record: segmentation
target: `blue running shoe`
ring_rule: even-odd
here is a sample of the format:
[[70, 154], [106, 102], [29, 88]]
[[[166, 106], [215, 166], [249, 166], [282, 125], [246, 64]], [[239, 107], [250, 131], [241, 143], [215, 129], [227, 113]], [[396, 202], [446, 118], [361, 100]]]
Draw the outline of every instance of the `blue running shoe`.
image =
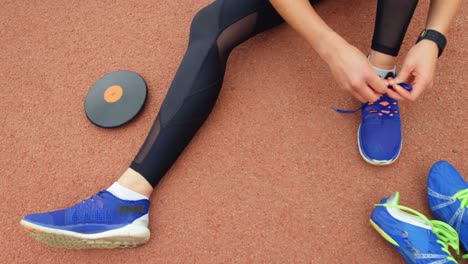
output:
[[434, 216], [438, 219], [447, 223], [455, 229], [458, 233], [463, 246], [468, 251], [468, 212], [467, 208], [468, 204], [468, 184], [456, 169], [447, 161], [437, 161], [432, 167], [429, 173], [427, 181], [427, 186], [428, 202]]
[[370, 218], [370, 223], [383, 238], [395, 247], [407, 262], [411, 264], [428, 264], [457, 263], [457, 260], [450, 254], [449, 247], [455, 251], [458, 258], [459, 252], [459, 240], [458, 235], [452, 227], [443, 222], [435, 220], [429, 220], [422, 214], [412, 209], [399, 205], [399, 192], [390, 197], [383, 199], [380, 204], [377, 204]]
[[362, 106], [362, 112], [361, 123], [358, 130], [358, 145], [360, 153], [364, 160], [373, 165], [388, 165], [397, 160], [402, 148], [402, 132], [398, 101], [389, 97], [386, 95], [382, 95], [380, 99], [373, 103], [364, 103]]
[[[363, 103], [360, 109], [354, 110], [344, 110], [332, 107], [332, 109], [340, 113], [354, 113], [358, 111], [362, 111], [361, 123], [358, 130], [357, 136], [359, 152], [365, 161], [373, 165], [388, 165], [397, 160], [402, 148], [402, 132], [399, 108], [398, 101], [384, 94], [375, 103]], [[408, 91], [412, 91], [412, 85], [405, 83], [398, 84]], [[391, 75], [386, 77], [392, 77]]]
[[121, 200], [109, 192], [104, 190], [89, 198], [71, 207], [66, 209], [37, 214], [31, 214], [24, 217], [20, 223], [30, 235], [39, 241], [56, 247], [80, 249], [89, 248], [102, 248], [133, 247], [145, 244], [149, 240], [150, 234], [148, 227], [148, 211], [150, 203], [147, 199], [134, 201]]

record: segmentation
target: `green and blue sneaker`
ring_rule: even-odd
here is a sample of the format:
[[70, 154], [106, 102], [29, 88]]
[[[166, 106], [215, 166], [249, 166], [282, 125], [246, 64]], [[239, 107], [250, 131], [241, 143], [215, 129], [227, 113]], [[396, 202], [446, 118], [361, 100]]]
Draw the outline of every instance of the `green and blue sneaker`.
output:
[[430, 170], [427, 181], [427, 186], [428, 202], [432, 212], [436, 219], [440, 220], [447, 223], [455, 229], [459, 235], [461, 243], [466, 251], [468, 248], [468, 184], [459, 172], [449, 162], [441, 160], [435, 163]]
[[[460, 255], [458, 234], [452, 227], [445, 223], [440, 221], [427, 219], [424, 215], [410, 208], [399, 205], [399, 192], [390, 197], [383, 199], [380, 204], [376, 204], [376, 207], [371, 215], [370, 222], [373, 227], [384, 239], [394, 246], [408, 263], [413, 264], [433, 264], [458, 263], [456, 259]], [[451, 255], [449, 248], [453, 249], [457, 256], [455, 257]]]

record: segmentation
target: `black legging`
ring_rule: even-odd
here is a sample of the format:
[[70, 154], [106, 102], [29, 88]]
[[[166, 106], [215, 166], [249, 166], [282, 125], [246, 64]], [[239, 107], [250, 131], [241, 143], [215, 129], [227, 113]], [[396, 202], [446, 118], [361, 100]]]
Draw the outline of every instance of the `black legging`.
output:
[[[130, 167], [141, 174], [154, 188], [174, 163], [212, 111], [218, 96], [224, 77], [227, 59], [233, 48], [250, 38], [268, 29], [283, 23], [283, 20], [267, 0], [217, 0], [201, 10], [194, 18], [191, 25], [189, 45], [184, 57], [153, 125], [143, 145]], [[379, 2], [407, 2], [412, 0], [379, 0]], [[405, 19], [409, 22], [412, 14], [411, 10], [411, 15]], [[397, 41], [398, 48], [402, 43]]]
[[379, 0], [377, 6], [377, 10], [374, 34], [372, 41], [372, 49], [392, 56], [397, 56], [401, 46], [404, 37], [418, 2], [418, 0]]

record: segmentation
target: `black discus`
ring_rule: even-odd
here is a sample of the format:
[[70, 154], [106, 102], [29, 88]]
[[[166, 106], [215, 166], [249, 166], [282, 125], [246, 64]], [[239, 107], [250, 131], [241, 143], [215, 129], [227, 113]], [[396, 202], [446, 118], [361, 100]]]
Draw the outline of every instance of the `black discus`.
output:
[[143, 78], [135, 72], [124, 70], [110, 73], [101, 78], [92, 86], [85, 99], [85, 111], [88, 118], [92, 123], [100, 127], [107, 128], [112, 128], [121, 126], [127, 123], [137, 116], [142, 109], [146, 101], [147, 95], [147, 86]]

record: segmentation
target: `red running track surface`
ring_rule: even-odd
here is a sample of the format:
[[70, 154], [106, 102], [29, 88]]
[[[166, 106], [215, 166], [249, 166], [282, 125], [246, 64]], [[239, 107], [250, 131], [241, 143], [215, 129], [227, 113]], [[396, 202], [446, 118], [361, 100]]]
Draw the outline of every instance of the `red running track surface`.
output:
[[[399, 160], [389, 167], [373, 167], [362, 160], [357, 149], [356, 137], [359, 115], [339, 115], [328, 107], [355, 108], [359, 104], [337, 87], [326, 65], [308, 45], [292, 29], [285, 25], [253, 38], [236, 49], [231, 56], [223, 89], [214, 112], [152, 196], [151, 223], [152, 238], [148, 244], [138, 249], [103, 251], [73, 251], [50, 248], [35, 241], [20, 228], [19, 221], [25, 214], [62, 208], [73, 204], [110, 185], [128, 166], [147, 134], [187, 46], [189, 25], [193, 15], [210, 1], [183, 0], [179, 1], [101, 1], [3, 0], [0, 9], [0, 102], [1, 136], [0, 219], [1, 263], [207, 263], [404, 263], [398, 253], [371, 228], [367, 221], [375, 203], [396, 191], [401, 191], [402, 203], [428, 214], [425, 190], [426, 176], [431, 165], [439, 159], [449, 160], [468, 178], [467, 80], [468, 6], [464, 4], [452, 27], [446, 52], [439, 62], [435, 85], [415, 103], [403, 103], [401, 108], [404, 130], [404, 148]], [[87, 91], [94, 82], [107, 73], [121, 69], [135, 70], [144, 77], [150, 89], [147, 106], [141, 116], [127, 126], [111, 130], [96, 128], [85, 117], [83, 106]], [[374, 18], [375, 2], [356, 0], [350, 13], [349, 1], [340, 0], [321, 3], [317, 10], [335, 30], [367, 54], [369, 50]], [[405, 54], [423, 29], [429, 0], [420, 2], [401, 53]]]

